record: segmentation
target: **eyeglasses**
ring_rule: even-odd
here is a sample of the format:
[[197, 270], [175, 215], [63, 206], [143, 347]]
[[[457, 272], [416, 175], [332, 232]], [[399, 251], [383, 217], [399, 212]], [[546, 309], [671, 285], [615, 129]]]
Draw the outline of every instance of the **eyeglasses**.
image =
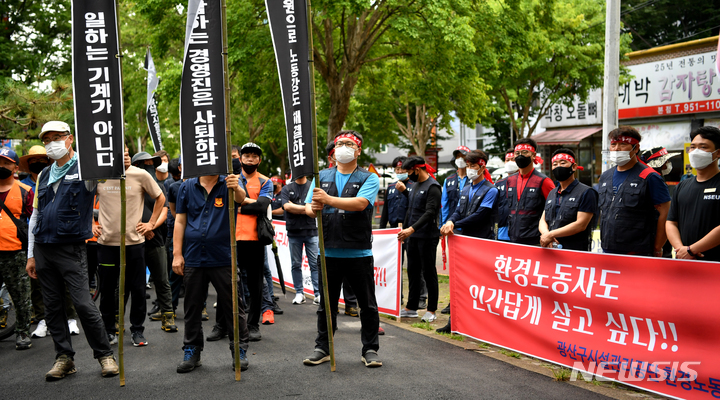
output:
[[68, 134], [64, 134], [62, 135], [56, 135], [51, 138], [45, 137], [43, 137], [42, 142], [45, 146], [46, 145], [54, 141], [56, 141], [60, 140], [64, 137], [66, 137], [70, 135]]
[[339, 141], [335, 143], [335, 148], [340, 148], [344, 146], [346, 146], [352, 148], [357, 148], [357, 146], [354, 142], [350, 141]]

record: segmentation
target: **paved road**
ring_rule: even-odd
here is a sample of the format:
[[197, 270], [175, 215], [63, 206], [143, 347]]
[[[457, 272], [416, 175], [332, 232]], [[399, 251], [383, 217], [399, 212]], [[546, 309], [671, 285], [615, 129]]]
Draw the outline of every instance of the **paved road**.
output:
[[[288, 298], [279, 300], [286, 313], [276, 317], [275, 325], [261, 327], [262, 342], [251, 342], [249, 352], [250, 369], [242, 374], [242, 382], [234, 381], [227, 341], [207, 343], [202, 354], [203, 366], [188, 374], [176, 374], [175, 368], [182, 358], [182, 315], [178, 313], [180, 333], [166, 333], [160, 330], [160, 322], [147, 321], [145, 335], [149, 342], [147, 347], [133, 348], [128, 334], [125, 338], [126, 387], [120, 388], [118, 378], [101, 378], [99, 364], [94, 360], [83, 333], [73, 337], [78, 373], [57, 382], [44, 382], [44, 374], [51, 368], [54, 358], [53, 344], [50, 337], [34, 340], [32, 349], [23, 352], [14, 350], [14, 339], [0, 340], [0, 399], [79, 398], [116, 398], [120, 396], [138, 398], [175, 398], [180, 399], [240, 397], [255, 399], [275, 398], [414, 399], [599, 399], [605, 397], [481, 355], [452, 345], [381, 322], [387, 333], [380, 337], [380, 355], [385, 363], [382, 368], [368, 369], [361, 363], [360, 320], [341, 314], [336, 342], [337, 371], [331, 374], [328, 363], [313, 367], [304, 366], [301, 359], [312, 352], [315, 334], [315, 307], [310, 304], [292, 306], [290, 292]], [[211, 321], [203, 323], [206, 333], [211, 330], [215, 312], [211, 309]], [[213, 292], [207, 303], [215, 302]]]

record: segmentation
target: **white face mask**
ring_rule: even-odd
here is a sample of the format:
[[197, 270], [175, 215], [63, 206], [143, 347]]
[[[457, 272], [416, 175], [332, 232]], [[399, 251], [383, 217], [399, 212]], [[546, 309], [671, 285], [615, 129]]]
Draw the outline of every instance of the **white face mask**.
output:
[[464, 159], [463, 158], [459, 158], [455, 160], [455, 163], [458, 169], [465, 168], [466, 168], [467, 165]]
[[57, 160], [63, 157], [67, 154], [69, 150], [65, 146], [67, 138], [48, 143], [45, 147], [48, 156], [52, 159]]
[[466, 172], [467, 172], [467, 177], [471, 180], [469, 181], [474, 181], [479, 175], [479, 170], [468, 168]]
[[619, 166], [623, 166], [626, 164], [631, 161], [630, 152], [631, 151], [610, 151], [609, 154], [609, 160]]
[[346, 164], [352, 162], [355, 158], [355, 150], [347, 146], [343, 146], [335, 150], [334, 156], [338, 163]]
[[698, 170], [704, 169], [718, 158], [713, 158], [713, 153], [705, 151], [699, 149], [695, 149], [689, 153], [689, 160], [692, 167]]
[[515, 161], [510, 161], [505, 163], [505, 169], [508, 174], [511, 174], [517, 172], [519, 169]]
[[166, 162], [162, 162], [156, 169], [156, 170], [162, 173], [164, 173], [168, 172], [168, 163]]

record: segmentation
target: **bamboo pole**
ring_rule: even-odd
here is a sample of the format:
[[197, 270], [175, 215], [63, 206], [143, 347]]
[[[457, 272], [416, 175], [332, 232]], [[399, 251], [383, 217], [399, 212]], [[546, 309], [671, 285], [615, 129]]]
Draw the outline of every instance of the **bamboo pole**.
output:
[[[312, 122], [313, 144], [313, 150], [315, 162], [313, 174], [315, 184], [315, 188], [320, 188], [319, 175], [319, 167], [316, 108], [315, 99], [315, 90], [314, 67], [312, 18], [311, 9], [311, 0], [307, 0], [307, 15], [308, 37], [309, 46], [308, 50], [309, 70], [311, 97], [311, 110]], [[336, 362], [334, 352], [334, 344], [332, 319], [328, 289], [327, 270], [326, 265], [324, 243], [324, 236], [322, 218], [322, 212], [316, 212], [319, 241], [319, 247], [321, 279], [327, 327], [328, 335], [330, 359], [332, 372], [336, 371]]]
[[[121, 387], [125, 387], [124, 354], [124, 324], [125, 302], [125, 282], [126, 260], [126, 187], [124, 157], [124, 148], [123, 151], [123, 170], [120, 180], [121, 207], [120, 212], [121, 219], [120, 226], [121, 231], [120, 256], [119, 296], [119, 305], [118, 328], [119, 333], [118, 344], [119, 381]], [[118, 18], [119, 12], [119, 7], [117, 1], [115, 2], [116, 10], [116, 20], [118, 40], [118, 53], [116, 56], [119, 61], [119, 69], [121, 81], [121, 93], [123, 88], [122, 61], [122, 49], [120, 29], [120, 22]]]
[[[228, 191], [228, 208], [230, 232], [231, 255], [232, 287], [233, 327], [233, 338], [235, 381], [241, 381], [241, 371], [239, 353], [239, 322], [238, 299], [238, 292], [237, 285], [238, 281], [237, 266], [237, 246], [235, 234], [235, 226], [237, 215], [235, 212], [234, 192]], [[226, 135], [226, 143], [228, 170], [228, 174], [232, 174], [231, 132], [230, 101], [229, 73], [228, 60], [228, 47], [226, 9], [227, 9], [226, 0], [221, 0], [221, 10], [222, 16], [221, 20], [223, 36], [223, 80], [225, 89], [224, 94], [225, 119]]]

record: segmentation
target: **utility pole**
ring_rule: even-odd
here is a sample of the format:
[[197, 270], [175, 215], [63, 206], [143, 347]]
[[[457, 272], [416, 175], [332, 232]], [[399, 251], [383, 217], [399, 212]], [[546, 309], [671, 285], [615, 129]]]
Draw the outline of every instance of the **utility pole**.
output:
[[620, 12], [621, 0], [607, 0], [606, 5], [606, 24], [605, 47], [604, 74], [603, 101], [603, 125], [602, 148], [602, 172], [606, 171], [608, 167], [609, 143], [608, 136], [610, 132], [618, 127], [618, 104], [619, 78]]

